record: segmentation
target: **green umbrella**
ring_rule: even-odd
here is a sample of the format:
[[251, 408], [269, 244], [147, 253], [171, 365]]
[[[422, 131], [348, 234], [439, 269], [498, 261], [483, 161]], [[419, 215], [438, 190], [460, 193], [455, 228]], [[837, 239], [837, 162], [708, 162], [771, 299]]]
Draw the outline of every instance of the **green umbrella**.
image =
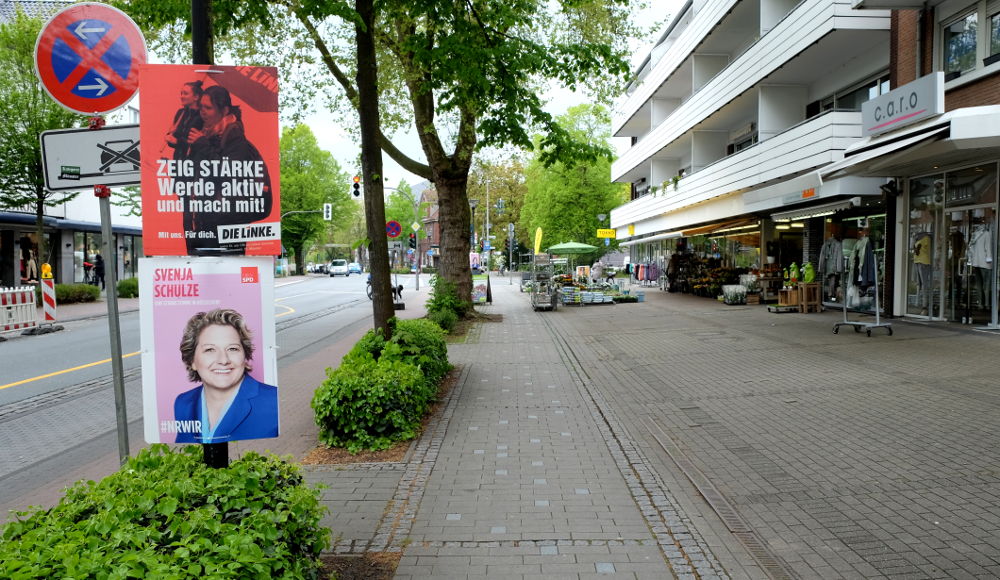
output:
[[576, 254], [585, 254], [595, 252], [598, 248], [594, 246], [586, 244], [574, 242], [567, 242], [554, 245], [547, 248], [547, 252], [551, 254], [563, 255]]
[[[547, 252], [551, 254], [562, 255], [588, 254], [597, 251], [598, 248], [594, 246], [586, 244], [574, 242], [566, 242], [547, 247]], [[575, 257], [571, 262], [571, 273], [575, 265]]]

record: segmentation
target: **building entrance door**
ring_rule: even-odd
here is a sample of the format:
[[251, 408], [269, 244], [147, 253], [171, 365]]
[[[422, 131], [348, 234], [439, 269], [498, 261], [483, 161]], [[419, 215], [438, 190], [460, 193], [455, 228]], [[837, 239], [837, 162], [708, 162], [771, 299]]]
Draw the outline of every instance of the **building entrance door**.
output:
[[945, 230], [948, 236], [948, 252], [946, 256], [944, 314], [949, 321], [976, 325], [997, 324], [995, 306], [996, 290], [994, 261], [996, 242], [993, 232], [996, 219], [995, 210], [991, 207], [970, 208], [945, 212]]

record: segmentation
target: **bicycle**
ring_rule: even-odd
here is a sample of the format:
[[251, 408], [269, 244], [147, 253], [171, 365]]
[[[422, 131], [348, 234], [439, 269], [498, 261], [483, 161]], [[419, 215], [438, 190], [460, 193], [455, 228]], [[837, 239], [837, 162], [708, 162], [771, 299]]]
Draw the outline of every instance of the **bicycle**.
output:
[[366, 293], [369, 300], [372, 300], [372, 294], [373, 292], [371, 278], [371, 274], [369, 274], [367, 278]]

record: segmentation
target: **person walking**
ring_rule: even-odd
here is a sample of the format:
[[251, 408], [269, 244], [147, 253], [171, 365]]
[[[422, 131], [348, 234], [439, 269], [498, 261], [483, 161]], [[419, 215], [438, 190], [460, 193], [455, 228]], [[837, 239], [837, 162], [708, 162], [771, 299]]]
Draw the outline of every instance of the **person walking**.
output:
[[97, 286], [99, 285], [102, 290], [105, 289], [105, 266], [103, 258], [100, 254], [95, 254], [94, 273], [94, 285]]

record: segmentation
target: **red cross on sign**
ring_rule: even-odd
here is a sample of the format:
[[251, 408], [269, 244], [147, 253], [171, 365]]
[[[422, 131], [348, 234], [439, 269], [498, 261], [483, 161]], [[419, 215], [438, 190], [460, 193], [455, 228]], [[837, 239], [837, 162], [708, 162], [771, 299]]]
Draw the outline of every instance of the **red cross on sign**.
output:
[[53, 16], [43, 28], [36, 42], [35, 53], [36, 70], [41, 83], [52, 98], [69, 110], [84, 114], [97, 114], [110, 112], [126, 104], [134, 95], [138, 88], [138, 67], [147, 61], [145, 41], [137, 25], [123, 12], [108, 5], [96, 3], [82, 3], [69, 6]]

